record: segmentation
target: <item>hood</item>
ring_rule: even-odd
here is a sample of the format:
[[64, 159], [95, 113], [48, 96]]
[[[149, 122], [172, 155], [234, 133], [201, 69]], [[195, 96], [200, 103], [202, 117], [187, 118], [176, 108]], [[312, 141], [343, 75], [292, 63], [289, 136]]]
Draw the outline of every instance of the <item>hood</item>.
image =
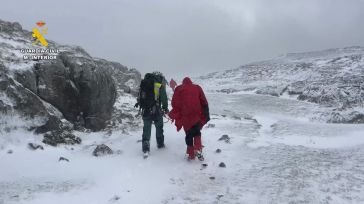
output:
[[190, 78], [188, 77], [186, 77], [184, 78], [182, 83], [184, 84], [182, 85], [188, 85], [192, 84], [192, 82]]

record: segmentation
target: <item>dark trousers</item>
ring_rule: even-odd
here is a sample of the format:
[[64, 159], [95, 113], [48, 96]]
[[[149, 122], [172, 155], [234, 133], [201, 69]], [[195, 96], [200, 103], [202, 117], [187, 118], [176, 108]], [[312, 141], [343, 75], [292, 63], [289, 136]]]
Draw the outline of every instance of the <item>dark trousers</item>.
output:
[[194, 145], [193, 140], [194, 137], [202, 135], [201, 134], [200, 129], [201, 125], [199, 121], [198, 123], [194, 125], [191, 129], [187, 130], [186, 133], [185, 141], [187, 146], [192, 146]]
[[160, 147], [164, 145], [163, 124], [163, 117], [162, 115], [159, 115], [155, 116], [144, 116], [143, 118], [144, 128], [143, 126], [142, 144], [142, 148], [143, 152], [150, 151], [150, 144], [151, 132], [152, 125], [153, 121], [156, 129], [156, 134], [157, 146]]

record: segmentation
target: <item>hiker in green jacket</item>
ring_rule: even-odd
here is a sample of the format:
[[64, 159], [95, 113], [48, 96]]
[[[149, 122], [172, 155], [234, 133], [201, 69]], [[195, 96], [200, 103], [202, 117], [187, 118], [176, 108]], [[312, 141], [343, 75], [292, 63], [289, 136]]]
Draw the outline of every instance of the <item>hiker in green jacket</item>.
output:
[[150, 142], [152, 123], [154, 123], [156, 130], [156, 134], [157, 146], [159, 149], [165, 147], [164, 141], [163, 126], [163, 115], [169, 112], [168, 107], [168, 100], [166, 92], [166, 81], [163, 75], [159, 72], [155, 72], [151, 73], [147, 73], [144, 78], [141, 82], [139, 92], [138, 101], [135, 106], [141, 108], [144, 126], [143, 125], [142, 146], [142, 150], [144, 154], [144, 158], [149, 157], [150, 147]]

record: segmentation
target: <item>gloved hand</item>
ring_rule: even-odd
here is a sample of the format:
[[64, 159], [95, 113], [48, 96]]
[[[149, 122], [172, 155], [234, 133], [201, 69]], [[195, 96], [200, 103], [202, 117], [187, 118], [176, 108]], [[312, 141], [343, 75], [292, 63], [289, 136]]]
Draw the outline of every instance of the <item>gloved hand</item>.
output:
[[139, 106], [139, 103], [138, 102], [133, 106], [136, 108], [140, 107]]
[[204, 115], [206, 119], [206, 124], [209, 120], [210, 121], [209, 107], [208, 106], [204, 106], [203, 109], [203, 115]]
[[168, 108], [164, 108], [164, 110], [163, 108], [164, 114], [168, 114], [169, 112]]

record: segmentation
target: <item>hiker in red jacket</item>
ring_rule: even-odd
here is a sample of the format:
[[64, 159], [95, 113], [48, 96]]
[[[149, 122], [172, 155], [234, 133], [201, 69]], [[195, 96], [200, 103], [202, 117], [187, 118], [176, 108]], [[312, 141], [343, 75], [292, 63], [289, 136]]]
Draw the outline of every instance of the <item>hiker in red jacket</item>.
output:
[[169, 85], [172, 89], [174, 92], [177, 85], [176, 81], [172, 78], [170, 81]]
[[183, 81], [182, 85], [176, 87], [172, 100], [172, 109], [168, 116], [174, 121], [178, 131], [183, 127], [186, 133], [185, 142], [186, 140], [188, 159], [190, 160], [194, 160], [196, 155], [200, 161], [204, 160], [202, 153], [201, 132], [202, 127], [210, 120], [208, 103], [202, 89], [199, 85], [193, 84], [190, 78], [186, 77]]

